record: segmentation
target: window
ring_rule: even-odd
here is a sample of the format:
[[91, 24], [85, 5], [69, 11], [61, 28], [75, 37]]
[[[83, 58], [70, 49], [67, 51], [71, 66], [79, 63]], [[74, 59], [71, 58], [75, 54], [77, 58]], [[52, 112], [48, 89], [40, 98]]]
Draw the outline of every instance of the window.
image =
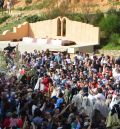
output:
[[58, 18], [57, 23], [57, 36], [61, 36], [61, 22], [60, 18]]
[[64, 18], [62, 22], [62, 27], [63, 33], [62, 31], [62, 36], [66, 36], [66, 19]]

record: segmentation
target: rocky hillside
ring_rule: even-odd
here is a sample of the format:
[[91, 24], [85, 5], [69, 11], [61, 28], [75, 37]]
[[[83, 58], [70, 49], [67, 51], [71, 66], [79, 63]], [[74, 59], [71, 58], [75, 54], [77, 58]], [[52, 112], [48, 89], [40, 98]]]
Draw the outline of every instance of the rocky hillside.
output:
[[[14, 4], [14, 6], [15, 8], [27, 6], [25, 2], [25, 0], [12, 0]], [[43, 0], [32, 0], [32, 4], [42, 1]], [[6, 5], [7, 0], [5, 0], [5, 7]]]
[[[14, 4], [14, 8], [18, 8], [22, 7], [22, 8], [34, 5], [36, 5], [36, 6], [43, 3], [43, 4], [48, 3], [48, 4], [47, 8], [48, 7], [52, 7], [50, 6], [49, 5], [53, 5], [51, 6], [54, 7], [61, 5], [61, 3], [66, 2], [69, 7], [70, 10], [78, 11], [82, 11], [80, 10], [82, 5], [83, 6], [85, 6], [83, 7], [88, 6], [86, 7], [91, 6], [93, 10], [97, 10], [98, 9], [102, 11], [108, 10], [108, 9], [112, 7], [113, 9], [113, 7], [116, 8], [120, 8], [120, 0], [32, 0], [32, 3], [27, 5], [26, 6], [25, 0], [12, 0]], [[5, 7], [6, 5], [7, 0], [5, 0]]]

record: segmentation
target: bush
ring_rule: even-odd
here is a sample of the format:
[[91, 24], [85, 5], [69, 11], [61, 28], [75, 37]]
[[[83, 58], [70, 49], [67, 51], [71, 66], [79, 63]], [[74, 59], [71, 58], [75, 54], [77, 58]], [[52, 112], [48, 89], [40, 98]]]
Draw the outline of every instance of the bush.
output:
[[19, 7], [15, 10], [23, 11], [28, 10], [32, 10], [32, 6], [28, 5], [30, 6]]
[[34, 16], [30, 16], [26, 17], [26, 21], [30, 23], [34, 23], [40, 20], [39, 16], [37, 15], [32, 15]]
[[100, 11], [98, 9], [98, 12], [97, 10], [95, 14], [91, 14], [89, 21], [91, 21], [89, 23], [94, 25], [97, 26], [98, 26], [100, 21], [104, 18], [104, 14]]
[[107, 11], [108, 16], [109, 15], [116, 14], [117, 12], [115, 9], [111, 8]]
[[32, 2], [32, 0], [25, 0], [26, 5], [27, 4], [31, 4]]
[[46, 15], [31, 15], [33, 16], [28, 16], [25, 18], [27, 22], [32, 23], [34, 23], [40, 21], [46, 20], [50, 18], [50, 16]]
[[77, 21], [83, 22], [84, 20], [82, 16], [82, 14], [78, 13], [69, 13], [65, 14], [65, 16], [72, 20]]
[[51, 18], [55, 18], [59, 16], [61, 16], [62, 13], [61, 12], [60, 8], [54, 8], [49, 14], [50, 19]]
[[112, 35], [111, 33], [110, 39], [110, 43], [114, 46], [120, 45], [120, 34], [114, 33]]
[[108, 37], [113, 33], [119, 33], [120, 31], [119, 27], [120, 29], [120, 21], [119, 23], [120, 19], [118, 15], [107, 15], [106, 17], [102, 18], [102, 19], [99, 24], [100, 27], [102, 31], [104, 31], [106, 35], [106, 37]]
[[11, 17], [8, 15], [1, 17], [0, 20], [0, 24], [1, 24], [7, 20], [7, 19]]

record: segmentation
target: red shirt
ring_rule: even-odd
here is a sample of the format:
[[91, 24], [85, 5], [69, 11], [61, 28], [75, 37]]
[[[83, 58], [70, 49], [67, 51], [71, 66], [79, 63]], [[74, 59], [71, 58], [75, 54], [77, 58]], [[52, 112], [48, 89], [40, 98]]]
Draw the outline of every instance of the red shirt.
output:
[[100, 72], [97, 74], [99, 78], [103, 78], [102, 72], [101, 74]]
[[23, 122], [21, 118], [18, 118], [17, 120], [17, 124], [19, 128], [22, 128], [23, 126]]
[[43, 78], [42, 84], [43, 83], [45, 87], [45, 92], [48, 92], [49, 86], [49, 79], [50, 78], [47, 77]]
[[91, 84], [91, 88], [94, 87], [94, 88], [98, 88], [98, 83], [96, 82], [92, 82]]
[[4, 123], [3, 121], [3, 126], [6, 127], [10, 127], [10, 118], [5, 118]]

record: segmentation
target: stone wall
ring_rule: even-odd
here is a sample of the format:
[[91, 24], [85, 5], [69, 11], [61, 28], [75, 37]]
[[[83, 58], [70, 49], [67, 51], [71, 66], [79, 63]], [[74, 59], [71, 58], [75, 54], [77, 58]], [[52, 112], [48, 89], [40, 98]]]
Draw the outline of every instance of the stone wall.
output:
[[19, 40], [23, 38], [23, 37], [27, 37], [28, 35], [28, 23], [26, 22], [20, 25], [17, 26], [19, 27], [14, 27], [12, 32], [9, 30], [4, 31], [3, 34], [0, 34], [0, 41], [10, 41], [16, 39], [14, 40]]
[[[69, 20], [68, 18], [64, 17], [63, 18], [59, 17], [58, 18], [50, 20], [41, 21], [36, 23], [30, 23], [29, 26], [29, 37], [38, 38], [56, 38], [65, 39], [73, 41], [82, 46], [93, 45], [98, 45], [99, 43], [99, 28], [92, 25], [75, 21]], [[57, 34], [59, 30], [59, 28], [60, 30], [61, 28], [59, 37], [56, 36], [58, 36]], [[58, 20], [60, 23], [60, 28], [58, 26]], [[63, 31], [65, 30], [65, 35], [63, 35]], [[62, 22], [65, 22], [65, 26], [63, 25], [64, 23]]]
[[80, 47], [69, 47], [68, 49], [68, 53], [74, 54], [78, 51], [86, 53], [87, 52], [88, 53], [92, 53], [94, 49], [93, 46], [84, 46]]
[[120, 50], [99, 50], [99, 53], [102, 54], [108, 55], [116, 57], [120, 56]]
[[92, 25], [75, 21], [69, 20], [68, 18], [64, 17], [63, 18], [59, 17], [51, 20], [49, 20], [42, 21], [35, 23], [22, 23], [24, 24], [17, 26], [19, 27], [14, 27], [13, 32], [11, 32], [8, 30], [4, 32], [0, 36], [0, 41], [11, 40], [15, 39], [18, 40], [23, 38], [24, 37], [41, 38], [46, 38], [63, 39], [70, 40], [76, 42], [79, 47], [81, 46], [85, 46], [98, 45], [99, 43], [99, 28]]
[[94, 27], [93, 25], [88, 24], [75, 21], [69, 20], [68, 18], [64, 18], [66, 19], [66, 35], [67, 39], [69, 39], [76, 42], [78, 44], [83, 46], [84, 43], [84, 46], [89, 45], [94, 45], [99, 44], [99, 29], [98, 27]]
[[53, 37], [57, 36], [57, 18], [55, 19], [42, 21], [35, 23], [30, 23], [29, 26], [29, 36], [35, 38], [46, 38], [44, 37], [55, 38]]

